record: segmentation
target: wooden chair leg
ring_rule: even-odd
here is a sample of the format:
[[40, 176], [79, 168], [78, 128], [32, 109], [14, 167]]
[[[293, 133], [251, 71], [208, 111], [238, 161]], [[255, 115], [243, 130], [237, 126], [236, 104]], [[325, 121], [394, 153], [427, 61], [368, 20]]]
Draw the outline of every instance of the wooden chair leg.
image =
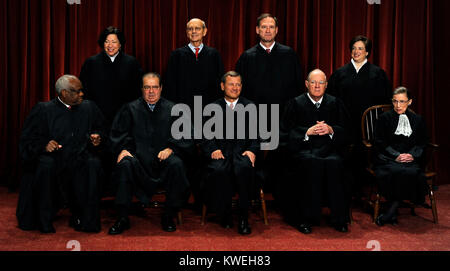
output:
[[374, 224], [376, 219], [379, 215], [380, 203], [380, 196], [377, 192], [376, 197], [374, 209], [374, 213], [373, 222]]
[[182, 224], [182, 212], [180, 211], [178, 211], [177, 216], [177, 224], [180, 225]]
[[353, 220], [352, 208], [350, 205], [349, 210], [349, 219], [350, 219], [349, 223], [352, 224], [353, 224], [354, 218]]
[[432, 209], [433, 218], [433, 222], [436, 224], [438, 224], [438, 217], [436, 203], [434, 195], [434, 192], [431, 185], [429, 185], [429, 197]]
[[206, 217], [207, 207], [204, 203], [203, 205], [202, 209], [201, 224], [201, 225], [205, 225]]
[[267, 211], [266, 206], [264, 195], [263, 189], [261, 187], [260, 192], [260, 197], [262, 210], [263, 214], [264, 222], [265, 225], [268, 225]]

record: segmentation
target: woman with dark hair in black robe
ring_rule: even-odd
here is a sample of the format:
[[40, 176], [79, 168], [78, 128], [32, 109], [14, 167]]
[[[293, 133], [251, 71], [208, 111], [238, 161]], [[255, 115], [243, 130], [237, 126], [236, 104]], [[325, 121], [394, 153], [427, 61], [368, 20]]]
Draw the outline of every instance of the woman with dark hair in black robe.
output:
[[391, 86], [384, 70], [368, 61], [372, 50], [372, 41], [368, 38], [364, 36], [358, 35], [349, 42], [349, 48], [351, 55], [351, 62], [345, 65], [336, 70], [330, 77], [327, 90], [328, 94], [332, 95], [341, 99], [349, 111], [350, 117], [350, 134], [352, 138], [352, 142], [354, 146], [348, 161], [351, 165], [351, 172], [353, 191], [354, 195], [359, 193], [364, 182], [362, 181], [367, 177], [365, 174], [365, 156], [364, 149], [361, 143], [361, 118], [364, 111], [370, 106], [390, 103], [392, 92]]
[[426, 182], [423, 170], [420, 166], [423, 156], [427, 140], [425, 123], [422, 117], [407, 109], [412, 102], [410, 93], [405, 87], [399, 87], [394, 91], [392, 102], [394, 106], [392, 110], [382, 114], [377, 122], [374, 135], [377, 154], [374, 171], [375, 171], [381, 194], [390, 202], [389, 207], [387, 211], [376, 218], [376, 224], [381, 226], [386, 223], [397, 224], [397, 208], [402, 200], [407, 200], [418, 204], [423, 203], [426, 192]]

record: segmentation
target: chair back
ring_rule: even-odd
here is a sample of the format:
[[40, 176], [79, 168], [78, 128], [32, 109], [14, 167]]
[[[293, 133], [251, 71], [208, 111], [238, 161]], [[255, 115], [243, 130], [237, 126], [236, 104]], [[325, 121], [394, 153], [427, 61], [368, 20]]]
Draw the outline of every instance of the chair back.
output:
[[381, 114], [392, 109], [393, 106], [390, 104], [387, 104], [383, 105], [378, 105], [372, 106], [366, 109], [363, 114], [362, 117], [361, 122], [362, 136], [362, 140], [371, 144], [374, 138], [374, 131], [376, 123], [376, 122]]

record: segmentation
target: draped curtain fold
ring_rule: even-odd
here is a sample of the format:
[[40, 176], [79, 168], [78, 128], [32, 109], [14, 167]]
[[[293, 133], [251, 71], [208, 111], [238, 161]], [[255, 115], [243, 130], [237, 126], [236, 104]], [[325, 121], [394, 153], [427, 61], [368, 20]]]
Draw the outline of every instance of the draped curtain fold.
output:
[[[442, 114], [448, 115], [444, 108], [439, 106], [441, 99], [448, 99], [449, 93], [437, 93], [438, 87], [449, 87], [443, 83], [434, 83], [438, 75], [442, 80], [448, 72], [446, 61], [439, 61], [436, 68], [435, 51], [447, 39], [444, 34], [450, 25], [448, 1], [428, 0], [381, 0], [381, 5], [371, 5], [365, 0], [231, 0], [225, 1], [201, 0], [82, 0], [80, 5], [75, 4], [69, 5], [66, 0], [0, 0], [0, 65], [1, 129], [0, 170], [1, 182], [18, 183], [18, 141], [23, 122], [33, 105], [40, 101], [46, 101], [54, 97], [54, 81], [60, 76], [67, 73], [78, 75], [85, 59], [101, 50], [97, 43], [98, 34], [107, 26], [115, 25], [124, 31], [127, 40], [124, 49], [126, 53], [136, 56], [145, 71], [154, 71], [164, 74], [171, 51], [187, 43], [185, 29], [187, 20], [194, 17], [202, 18], [207, 23], [208, 31], [205, 43], [218, 49], [222, 56], [226, 70], [231, 70], [242, 52], [256, 44], [258, 40], [255, 30], [257, 16], [263, 12], [270, 12], [278, 18], [279, 26], [278, 41], [291, 47], [298, 53], [305, 74], [313, 68], [320, 68], [329, 76], [334, 70], [350, 61], [349, 40], [360, 33], [373, 39], [373, 50], [369, 61], [383, 68], [394, 86], [404, 85], [412, 90], [415, 96], [413, 109], [426, 117], [431, 137], [447, 150], [449, 145], [437, 131], [448, 129]], [[441, 155], [439, 161], [439, 182], [448, 183], [449, 175], [442, 163], [450, 160], [447, 155]]]

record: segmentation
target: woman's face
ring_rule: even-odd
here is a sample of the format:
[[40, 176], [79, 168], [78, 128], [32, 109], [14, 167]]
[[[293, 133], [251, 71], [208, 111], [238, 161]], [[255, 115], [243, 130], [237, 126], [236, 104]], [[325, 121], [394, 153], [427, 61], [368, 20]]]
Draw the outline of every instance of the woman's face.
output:
[[397, 114], [404, 114], [406, 111], [409, 105], [411, 105], [412, 101], [412, 99], [408, 99], [407, 95], [405, 93], [401, 93], [393, 96], [392, 102], [395, 110]]
[[112, 56], [116, 55], [121, 47], [121, 45], [119, 39], [118, 39], [116, 34], [109, 34], [106, 38], [104, 44], [104, 49], [106, 53], [110, 56]]
[[351, 55], [352, 59], [357, 63], [361, 63], [362, 62], [367, 58], [368, 54], [367, 50], [366, 52], [365, 44], [361, 41], [358, 41], [353, 44]]

